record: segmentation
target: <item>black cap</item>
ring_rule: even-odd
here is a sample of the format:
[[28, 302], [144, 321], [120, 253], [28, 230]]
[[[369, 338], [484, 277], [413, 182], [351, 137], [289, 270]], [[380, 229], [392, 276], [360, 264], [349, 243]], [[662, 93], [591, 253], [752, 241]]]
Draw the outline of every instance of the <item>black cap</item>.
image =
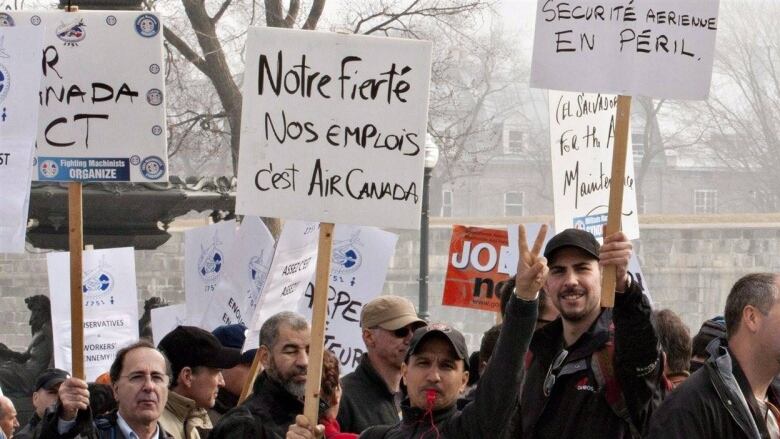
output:
[[38, 377], [35, 384], [34, 393], [42, 389], [49, 390], [53, 390], [60, 384], [70, 377], [68, 372], [61, 369], [51, 368], [42, 372]]
[[202, 366], [223, 369], [230, 369], [241, 362], [241, 353], [239, 349], [224, 347], [215, 336], [203, 329], [191, 326], [178, 326], [160, 341], [158, 347], [166, 356], [172, 365], [173, 372], [177, 375], [185, 367], [193, 367]]
[[450, 343], [459, 359], [464, 360], [464, 369], [468, 371], [468, 351], [464, 337], [461, 332], [447, 325], [439, 323], [436, 323], [416, 329], [411, 340], [409, 348], [405, 358], [406, 363], [412, 355], [416, 353], [417, 348], [421, 345], [424, 340], [435, 334], [443, 335]]
[[569, 228], [557, 234], [548, 242], [544, 252], [544, 257], [549, 260], [552, 254], [558, 250], [567, 247], [573, 247], [578, 248], [597, 259], [599, 259], [600, 244], [592, 234], [584, 230]]
[[[212, 333], [220, 342], [224, 346], [230, 348], [242, 349], [244, 345], [246, 337], [245, 332], [248, 329], [242, 324], [231, 324], [229, 325], [222, 325], [213, 330]], [[240, 362], [244, 364], [251, 364], [253, 361], [257, 351], [257, 348], [242, 353], [241, 360]]]

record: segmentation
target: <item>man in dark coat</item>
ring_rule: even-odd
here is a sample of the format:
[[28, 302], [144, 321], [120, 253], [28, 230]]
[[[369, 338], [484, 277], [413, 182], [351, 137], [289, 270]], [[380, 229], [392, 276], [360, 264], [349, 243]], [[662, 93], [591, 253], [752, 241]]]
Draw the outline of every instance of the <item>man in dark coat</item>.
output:
[[780, 277], [771, 273], [756, 273], [744, 276], [733, 286], [726, 303], [725, 314], [727, 341], [716, 337], [708, 347], [710, 357], [701, 368], [669, 395], [652, 419], [648, 438], [669, 438], [704, 439], [726, 438], [735, 439], [775, 439], [780, 437], [779, 395], [772, 383], [780, 373]]

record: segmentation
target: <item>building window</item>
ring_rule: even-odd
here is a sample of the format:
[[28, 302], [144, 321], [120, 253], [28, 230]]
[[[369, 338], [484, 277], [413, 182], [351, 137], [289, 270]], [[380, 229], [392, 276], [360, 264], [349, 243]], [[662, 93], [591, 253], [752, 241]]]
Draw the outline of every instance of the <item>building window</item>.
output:
[[524, 216], [524, 192], [509, 191], [504, 193], [504, 216]]
[[645, 142], [644, 133], [632, 133], [631, 139], [632, 143], [633, 153], [634, 158], [640, 159], [644, 156], [645, 146]]
[[523, 131], [511, 129], [507, 131], [507, 140], [505, 146], [505, 152], [512, 154], [519, 154], [523, 152], [525, 141], [525, 134]]
[[442, 193], [442, 198], [441, 217], [452, 217], [453, 213], [453, 192], [450, 190], [444, 190]]
[[694, 190], [694, 213], [717, 213], [717, 190]]

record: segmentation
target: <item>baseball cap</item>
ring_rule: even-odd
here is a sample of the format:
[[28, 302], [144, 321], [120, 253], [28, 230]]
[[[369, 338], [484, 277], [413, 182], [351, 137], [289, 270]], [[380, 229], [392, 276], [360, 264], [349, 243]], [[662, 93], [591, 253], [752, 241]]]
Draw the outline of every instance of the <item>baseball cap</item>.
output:
[[441, 335], [445, 337], [453, 348], [458, 358], [464, 361], [464, 366], [465, 370], [469, 369], [468, 359], [469, 355], [464, 336], [457, 330], [445, 324], [435, 323], [417, 329], [414, 333], [410, 342], [410, 345], [405, 357], [405, 362], [408, 362], [409, 358], [415, 353], [424, 340], [435, 335]]
[[[212, 333], [224, 347], [239, 349], [239, 350], [243, 348], [246, 338], [245, 333], [247, 329], [243, 324], [232, 324], [228, 325], [222, 325], [213, 330]], [[256, 348], [242, 353], [240, 363], [243, 364], [251, 364], [253, 361], [258, 348]]]
[[49, 390], [53, 390], [56, 386], [60, 384], [70, 377], [69, 373], [63, 370], [54, 368], [50, 368], [43, 371], [38, 377], [35, 384], [34, 393], [42, 389]]
[[418, 317], [413, 304], [407, 299], [402, 297], [390, 295], [383, 295], [372, 300], [362, 307], [360, 322], [361, 328], [373, 328], [378, 326], [384, 329], [392, 331], [402, 328], [410, 324], [418, 322], [423, 325], [427, 323]]
[[175, 375], [185, 367], [193, 367], [202, 366], [223, 369], [228, 369], [237, 365], [241, 360], [241, 353], [239, 349], [224, 347], [214, 335], [203, 329], [191, 326], [178, 326], [160, 341], [158, 347], [166, 356], [171, 364]]
[[553, 254], [558, 250], [567, 247], [573, 247], [578, 248], [597, 259], [599, 259], [600, 244], [592, 234], [584, 230], [569, 228], [557, 234], [548, 242], [544, 252], [544, 257], [549, 260]]

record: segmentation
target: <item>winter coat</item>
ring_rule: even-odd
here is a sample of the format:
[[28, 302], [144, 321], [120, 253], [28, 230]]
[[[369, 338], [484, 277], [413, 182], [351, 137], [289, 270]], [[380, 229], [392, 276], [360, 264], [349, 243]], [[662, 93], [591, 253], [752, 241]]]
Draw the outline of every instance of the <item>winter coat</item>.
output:
[[381, 425], [393, 425], [399, 422], [399, 414], [400, 408], [396, 402], [394, 393], [389, 390], [385, 381], [372, 366], [368, 356], [364, 353], [358, 366], [355, 371], [345, 376], [341, 381], [342, 392], [337, 419], [343, 430], [350, 432], [361, 432], [369, 427]]

